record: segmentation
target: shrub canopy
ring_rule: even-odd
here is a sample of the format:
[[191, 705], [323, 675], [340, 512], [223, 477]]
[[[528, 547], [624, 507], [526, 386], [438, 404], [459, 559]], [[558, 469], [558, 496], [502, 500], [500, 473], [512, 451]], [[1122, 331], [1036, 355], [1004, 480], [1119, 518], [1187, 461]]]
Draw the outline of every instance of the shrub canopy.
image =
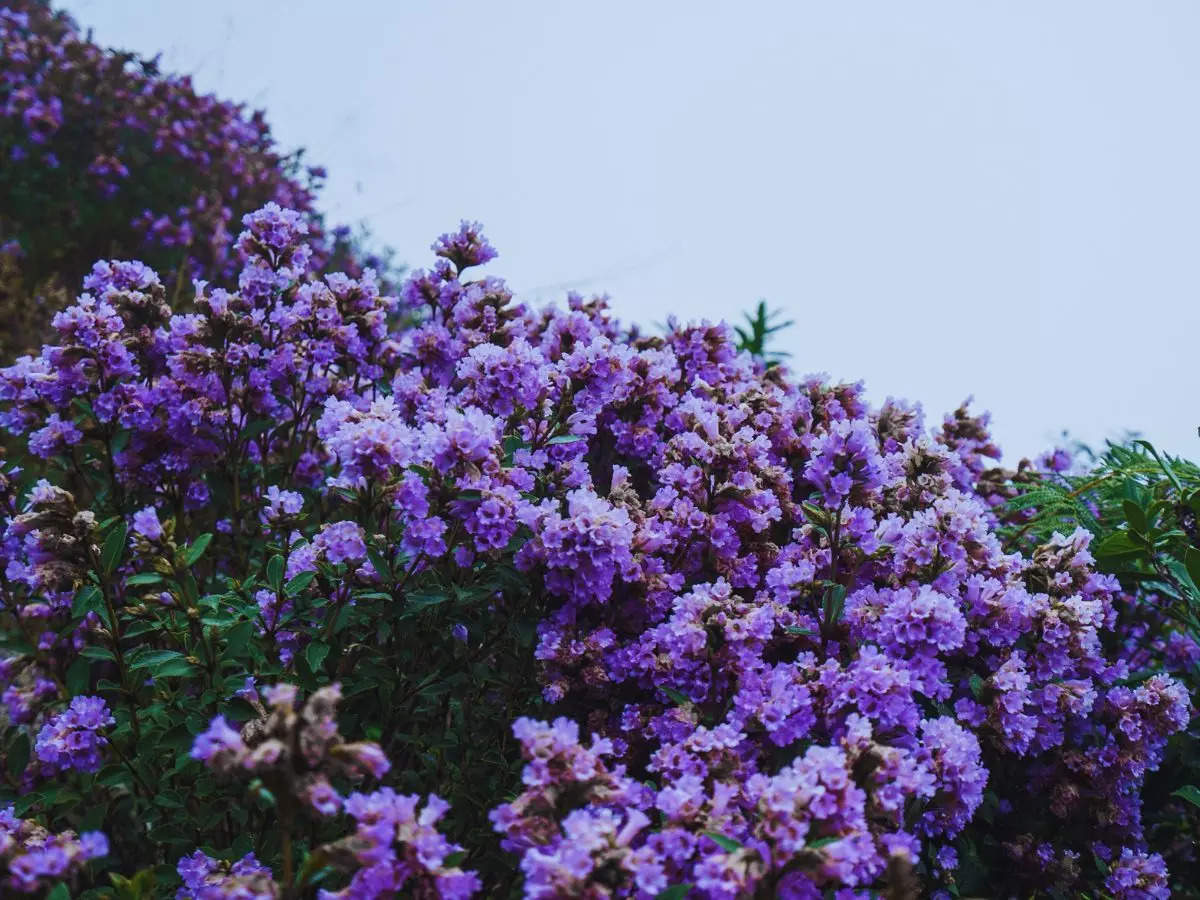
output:
[[232, 245], [243, 215], [271, 201], [299, 212], [307, 221], [314, 266], [360, 274], [363, 266], [385, 267], [388, 260], [360, 253], [348, 228], [325, 230], [313, 202], [325, 171], [303, 164], [302, 153], [283, 154], [277, 147], [262, 113], [196, 91], [189, 78], [163, 74], [156, 61], [102, 48], [81, 33], [72, 19], [41, 0], [7, 0], [0, 14], [0, 180], [0, 302], [8, 323], [0, 339], [0, 353], [6, 362], [47, 335], [51, 313], [69, 302], [70, 296], [97, 258], [141, 258], [158, 272], [171, 300], [195, 278], [227, 281], [235, 278], [240, 264]]
[[[1121, 897], [1167, 896], [1167, 872], [1141, 827], [1141, 786], [1191, 712], [1186, 690], [1166, 673], [1133, 680], [1127, 653], [1110, 651], [1122, 588], [1095, 568], [1088, 532], [1051, 533], [1021, 552], [1001, 542], [1006, 500], [1051, 467], [1003, 472], [983, 419], [961, 409], [928, 432], [919, 407], [892, 400], [873, 410], [858, 385], [795, 377], [740, 350], [725, 325], [671, 325], [662, 338], [624, 330], [598, 298], [540, 310], [516, 302], [502, 280], [468, 275], [496, 254], [472, 223], [435, 242], [436, 265], [411, 275], [398, 298], [382, 296], [370, 279], [312, 275], [305, 215], [271, 205], [245, 218], [237, 290], [200, 284], [191, 308], [172, 313], [161, 278], [142, 263], [98, 262], [76, 304], [54, 317], [55, 343], [0, 372], [0, 424], [26, 439], [33, 460], [5, 477], [4, 599], [8, 884], [20, 889], [118, 872], [132, 892], [185, 882], [180, 897], [416, 894], [566, 896], [847, 897], [1098, 891]], [[57, 870], [40, 860], [45, 827], [64, 848]], [[397, 309], [418, 319], [414, 328], [390, 330]]]

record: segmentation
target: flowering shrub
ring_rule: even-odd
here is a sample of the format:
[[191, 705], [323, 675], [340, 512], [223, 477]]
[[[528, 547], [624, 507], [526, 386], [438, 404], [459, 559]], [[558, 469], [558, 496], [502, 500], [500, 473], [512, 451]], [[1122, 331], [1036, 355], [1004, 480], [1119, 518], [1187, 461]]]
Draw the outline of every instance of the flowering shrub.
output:
[[357, 239], [345, 227], [326, 232], [312, 204], [324, 171], [303, 165], [300, 154], [280, 154], [261, 113], [247, 114], [240, 106], [196, 93], [189, 79], [161, 74], [155, 61], [101, 48], [84, 35], [65, 13], [55, 12], [43, 0], [8, 0], [0, 11], [0, 193], [5, 199], [0, 215], [0, 300], [7, 322], [0, 348], [5, 363], [46, 333], [50, 310], [62, 307], [96, 258], [115, 255], [141, 257], [158, 271], [171, 294], [194, 277], [228, 280], [236, 276], [240, 264], [232, 245], [240, 217], [270, 201], [300, 211], [309, 226], [315, 265], [360, 273], [362, 265], [381, 267], [387, 262], [358, 252]]
[[[1131, 684], [1129, 659], [1105, 650], [1118, 620], [1119, 582], [1094, 568], [1088, 532], [1052, 533], [1020, 553], [1001, 543], [1002, 503], [1019, 488], [994, 466], [985, 422], [963, 408], [927, 433], [919, 408], [895, 401], [870, 409], [859, 385], [796, 379], [740, 350], [725, 325], [672, 326], [661, 339], [624, 331], [598, 299], [537, 311], [515, 302], [502, 280], [467, 276], [496, 253], [470, 222], [435, 243], [436, 265], [411, 274], [398, 299], [381, 295], [369, 278], [311, 275], [302, 217], [272, 205], [245, 218], [237, 291], [197, 283], [193, 308], [172, 313], [159, 278], [142, 263], [97, 263], [75, 305], [55, 316], [56, 343], [0, 372], [0, 424], [26, 440], [31, 457], [4, 475], [6, 783], [15, 811], [60, 829], [103, 829], [110, 842], [105, 860], [38, 878], [98, 885], [105, 869], [130, 897], [179, 888], [179, 897], [373, 897], [523, 893], [535, 897], [842, 897], [1105, 892], [1116, 897], [1167, 896], [1167, 873], [1141, 826], [1141, 786], [1192, 712], [1183, 685], [1164, 672]], [[399, 306], [418, 317], [403, 333], [388, 328]]]
[[[1112, 445], [1085, 465], [1076, 467], [1070, 454], [1061, 451], [1049, 459], [1041, 476], [1028, 481], [1010, 502], [1006, 537], [1010, 544], [1033, 546], [1056, 528], [1082, 526], [1094, 533], [1098, 567], [1119, 577], [1123, 591], [1117, 602], [1118, 626], [1105, 642], [1132, 670], [1124, 688], [1113, 693], [1118, 728], [1129, 734], [1142, 726], [1137, 717], [1126, 714], [1138, 695], [1165, 672], [1185, 684], [1194, 698], [1200, 690], [1200, 586], [1200, 467], [1185, 460], [1164, 456], [1143, 440], [1120, 445]], [[1176, 896], [1191, 896], [1200, 882], [1200, 864], [1194, 839], [1200, 828], [1200, 736], [1195, 724], [1169, 739], [1160, 771], [1148, 775], [1143, 793], [1147, 835], [1167, 859]], [[1141, 873], [1152, 863], [1124, 855], [1112, 864], [1108, 890], [1117, 893], [1117, 886], [1153, 876]], [[1095, 763], [1081, 759], [1080, 772], [1094, 778], [1099, 774]]]

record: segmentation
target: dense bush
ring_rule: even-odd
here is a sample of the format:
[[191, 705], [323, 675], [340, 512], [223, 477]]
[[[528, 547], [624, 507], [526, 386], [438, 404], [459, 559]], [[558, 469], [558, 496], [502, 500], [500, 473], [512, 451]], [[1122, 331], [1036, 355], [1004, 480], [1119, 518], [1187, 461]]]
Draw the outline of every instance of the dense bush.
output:
[[[1034, 530], [999, 540], [1012, 494], [1054, 470], [999, 471], [984, 421], [961, 409], [927, 433], [919, 408], [895, 400], [871, 410], [859, 385], [800, 379], [741, 350], [725, 325], [672, 326], [663, 338], [624, 331], [597, 299], [539, 311], [514, 302], [503, 282], [464, 274], [496, 255], [472, 224], [436, 242], [437, 265], [406, 280], [399, 299], [381, 296], [369, 280], [310, 275], [303, 216], [272, 206], [245, 218], [237, 292], [201, 284], [190, 311], [171, 313], [159, 278], [141, 263], [97, 263], [78, 302], [55, 318], [56, 343], [0, 372], [0, 424], [25, 437], [32, 457], [5, 474], [4, 680], [7, 816], [2, 847], [10, 891], [113, 883], [123, 898], [176, 889], [180, 897], [514, 893], [546, 897], [927, 896], [931, 895], [1166, 897], [1167, 873], [1141, 826], [1143, 781], [1191, 715], [1186, 690], [1166, 672], [1140, 677], [1116, 634], [1121, 586], [1094, 567], [1087, 532], [1052, 533], [1015, 553]], [[399, 307], [420, 321], [402, 333], [387, 330]]]
[[[1130, 666], [1129, 685], [1137, 685], [1161, 673], [1169, 673], [1185, 684], [1193, 698], [1200, 692], [1200, 469], [1186, 460], [1163, 456], [1148, 442], [1132, 441], [1112, 446], [1070, 475], [1067, 456], [1059, 455], [1057, 467], [1030, 482], [1009, 504], [1010, 516], [1004, 534], [1010, 544], [1033, 546], [1054, 530], [1082, 526], [1095, 535], [1093, 550], [1100, 568], [1117, 576], [1124, 590], [1117, 603], [1118, 624], [1105, 643]], [[1200, 722], [1169, 738], [1162, 767], [1148, 778], [1143, 794], [1147, 838], [1166, 855], [1177, 896], [1196, 896], [1200, 888], [1200, 858], [1197, 846], [1200, 821]]]
[[342, 227], [325, 233], [312, 203], [324, 172], [302, 164], [301, 154], [281, 155], [261, 113], [247, 114], [241, 106], [196, 93], [188, 78], [164, 75], [155, 61], [101, 48], [86, 37], [66, 14], [53, 12], [44, 0], [7, 0], [0, 9], [0, 213], [0, 306], [7, 326], [0, 334], [0, 355], [6, 362], [44, 337], [52, 312], [65, 305], [96, 258], [138, 257], [156, 269], [172, 297], [194, 277], [226, 281], [236, 276], [239, 263], [233, 247], [241, 216], [271, 201], [302, 212], [309, 226], [315, 266], [359, 274], [359, 265], [381, 267], [387, 260], [366, 256], [357, 249], [358, 238]]

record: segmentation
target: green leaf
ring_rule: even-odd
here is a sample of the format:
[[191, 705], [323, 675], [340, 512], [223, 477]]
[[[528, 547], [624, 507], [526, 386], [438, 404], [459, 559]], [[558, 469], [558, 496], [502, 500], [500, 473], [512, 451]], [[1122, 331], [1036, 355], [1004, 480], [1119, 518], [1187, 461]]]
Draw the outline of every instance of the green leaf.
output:
[[155, 573], [141, 573], [129, 577], [126, 581], [126, 587], [132, 587], [160, 583], [163, 579], [162, 575]]
[[1193, 547], [1187, 547], [1184, 554], [1184, 561], [1187, 571], [1191, 578], [1194, 585], [1200, 585], [1200, 551]]
[[691, 705], [692, 701], [685, 695], [676, 689], [668, 687], [662, 687], [659, 689], [675, 703], [682, 706]]
[[131, 434], [130, 430], [122, 429], [114, 435], [110, 443], [111, 450], [114, 455], [121, 453], [128, 444]]
[[1194, 785], [1186, 785], [1171, 793], [1172, 795], [1180, 798], [1190, 803], [1195, 806], [1200, 807], [1200, 789]]
[[190, 663], [185, 659], [167, 661], [156, 666], [151, 670], [155, 678], [178, 677], [190, 676], [198, 674], [199, 670], [196, 666]]
[[225, 634], [226, 647], [223, 655], [227, 658], [238, 657], [245, 649], [254, 633], [254, 622], [245, 621], [233, 626]]
[[656, 900], [684, 900], [692, 889], [693, 885], [689, 883], [684, 883], [670, 886], [660, 892], [656, 896]]
[[86, 585], [77, 592], [72, 604], [72, 613], [74, 617], [81, 618], [91, 611], [99, 612], [104, 609], [103, 599], [99, 588], [93, 585]]
[[440, 593], [414, 593], [406, 595], [407, 605], [401, 618], [406, 618], [424, 611], [429, 608], [446, 602], [450, 597]]
[[568, 434], [553, 437], [546, 441], [546, 446], [569, 443], [573, 443], [584, 440], [586, 439], [581, 436]]
[[318, 847], [307, 856], [301, 868], [297, 878], [297, 884], [305, 887], [310, 886], [323, 879], [324, 873], [328, 872], [329, 852], [322, 847]]
[[118, 566], [124, 553], [127, 537], [127, 527], [124, 521], [118, 521], [104, 540], [101, 555], [101, 560], [104, 574], [111, 574]]
[[72, 695], [86, 694], [90, 681], [90, 663], [88, 659], [82, 656], [72, 662], [67, 671], [65, 680], [67, 688]]
[[1164, 461], [1152, 444], [1145, 440], [1138, 439], [1131, 442], [1145, 448], [1153, 457], [1172, 483], [1176, 490], [1182, 493], [1183, 488], [1172, 468]]
[[203, 533], [196, 538], [189, 546], [186, 550], [183, 556], [183, 564], [185, 568], [189, 568], [195, 564], [205, 552], [211, 542], [213, 537], [212, 533]]
[[273, 423], [268, 419], [256, 419], [246, 424], [242, 430], [240, 435], [242, 439], [249, 440], [254, 438], [266, 432], [271, 428]]
[[282, 588], [282, 584], [285, 567], [285, 563], [282, 555], [276, 554], [267, 562], [266, 573], [267, 581], [271, 588], [278, 593]]
[[741, 843], [720, 833], [706, 831], [702, 834], [711, 839], [727, 852], [734, 852], [742, 848]]
[[316, 573], [312, 571], [306, 571], [300, 573], [288, 580], [284, 587], [284, 592], [289, 596], [295, 596], [307, 588], [315, 578]]
[[846, 588], [838, 583], [826, 588], [823, 596], [824, 624], [831, 625], [838, 623], [842, 616], [846, 594]]
[[47, 893], [45, 900], [70, 900], [70, 891], [64, 883], [59, 883]]
[[393, 575], [386, 559], [374, 548], [368, 547], [367, 552], [367, 556], [373, 567], [385, 583], [390, 583], [393, 577]]
[[1115, 531], [1093, 546], [1095, 556], [1105, 558], [1141, 552], [1141, 546], [1134, 543], [1127, 531]]
[[187, 661], [186, 657], [178, 651], [166, 650], [146, 652], [138, 657], [130, 666], [130, 670], [147, 669], [156, 677], [169, 677], [193, 674], [196, 670], [195, 666]]
[[325, 643], [318, 641], [311, 642], [305, 652], [306, 659], [310, 668], [314, 674], [319, 672], [323, 663], [330, 651], [330, 647]]
[[93, 659], [108, 662], [115, 662], [115, 655], [107, 648], [96, 646], [90, 646], [83, 648], [80, 652], [81, 656], [88, 659]]
[[976, 701], [981, 701], [985, 685], [983, 679], [978, 675], [970, 675], [969, 682], [970, 689]]
[[31, 746], [28, 734], [21, 731], [10, 746], [7, 756], [7, 766], [9, 774], [15, 779], [26, 769], [31, 756]]
[[1126, 519], [1134, 531], [1143, 534], [1147, 533], [1149, 529], [1149, 524], [1144, 510], [1139, 504], [1132, 500], [1123, 500], [1122, 507]]
[[140, 900], [131, 880], [119, 874], [110, 872], [108, 876], [116, 891], [119, 900]]
[[183, 654], [178, 651], [172, 650], [153, 650], [139, 653], [131, 659], [129, 667], [132, 671], [142, 668], [148, 668], [171, 659], [183, 658]]
[[815, 850], [820, 849], [843, 839], [839, 836], [829, 836], [806, 843], [806, 849]]

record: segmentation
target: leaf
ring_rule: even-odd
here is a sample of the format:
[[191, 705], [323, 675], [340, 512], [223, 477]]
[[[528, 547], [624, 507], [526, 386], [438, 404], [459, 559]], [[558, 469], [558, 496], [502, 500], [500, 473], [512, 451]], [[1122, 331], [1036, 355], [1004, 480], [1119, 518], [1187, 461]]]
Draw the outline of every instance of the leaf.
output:
[[72, 604], [72, 615], [77, 618], [82, 618], [90, 611], [100, 612], [104, 607], [100, 590], [95, 585], [86, 585], [77, 592]]
[[289, 596], [295, 596], [307, 588], [315, 578], [316, 573], [312, 571], [305, 571], [299, 573], [289, 580], [284, 586], [284, 592]]
[[970, 675], [969, 682], [970, 689], [976, 701], [981, 701], [984, 689], [984, 681], [978, 674]]
[[1098, 557], [1111, 557], [1141, 552], [1141, 546], [1134, 543], [1127, 531], [1114, 531], [1096, 544], [1093, 548], [1094, 554]]
[[1122, 503], [1122, 508], [1127, 521], [1135, 532], [1145, 534], [1149, 529], [1149, 524], [1144, 510], [1139, 504], [1131, 500], [1124, 500]]
[[134, 670], [145, 668], [149, 668], [159, 663], [172, 659], [182, 658], [183, 654], [178, 651], [172, 650], [156, 650], [150, 651], [140, 652], [130, 660], [129, 669]]
[[374, 548], [368, 547], [367, 552], [368, 559], [380, 577], [386, 583], [391, 581], [393, 577], [390, 567], [385, 558]]
[[831, 625], [838, 623], [843, 615], [846, 588], [838, 583], [826, 588], [823, 599], [824, 619], [824, 624]]
[[131, 880], [117, 873], [109, 872], [108, 876], [114, 887], [119, 900], [140, 900]]
[[325, 643], [318, 641], [311, 642], [305, 652], [306, 659], [310, 668], [314, 674], [319, 672], [324, 661], [327, 657], [330, 651], [330, 647]]
[[126, 587], [132, 587], [159, 583], [163, 580], [162, 575], [156, 573], [141, 573], [129, 577], [126, 581]]
[[692, 701], [685, 695], [676, 689], [668, 687], [661, 687], [660, 690], [674, 702], [682, 706], [691, 705]]
[[195, 564], [202, 556], [211, 542], [213, 537], [212, 533], [203, 533], [196, 538], [188, 547], [183, 556], [183, 564], [185, 568], [189, 568]]
[[328, 871], [329, 855], [328, 851], [322, 847], [318, 847], [307, 856], [301, 868], [297, 878], [297, 884], [301, 886], [310, 886], [323, 878], [323, 873]]
[[787, 634], [799, 636], [812, 636], [816, 633], [808, 629], [801, 628], [797, 626], [785, 626], [783, 630]]
[[13, 742], [9, 749], [7, 756], [7, 766], [9, 774], [15, 779], [21, 775], [27, 766], [31, 756], [31, 746], [28, 734], [21, 732]]
[[127, 527], [124, 521], [117, 521], [104, 541], [101, 556], [101, 561], [104, 574], [109, 575], [117, 568], [124, 553], [127, 537]]
[[1184, 561], [1187, 571], [1191, 578], [1194, 585], [1200, 585], [1200, 551], [1193, 547], [1187, 547], [1184, 554]]
[[188, 661], [181, 652], [169, 650], [159, 650], [146, 653], [139, 656], [130, 666], [130, 670], [147, 669], [156, 677], [168, 677], [192, 674], [196, 671], [196, 667]]
[[546, 446], [569, 443], [573, 443], [584, 440], [586, 439], [581, 436], [568, 434], [553, 437], [546, 441]]
[[285, 565], [282, 555], [276, 554], [267, 562], [266, 573], [267, 581], [271, 588], [278, 593], [281, 589]]
[[110, 443], [111, 450], [114, 455], [121, 453], [128, 444], [132, 433], [126, 429], [120, 429], [113, 437]]
[[256, 419], [245, 425], [241, 432], [241, 438], [245, 440], [250, 440], [268, 431], [272, 426], [271, 420], [267, 419]]
[[694, 886], [688, 882], [683, 884], [671, 885], [656, 895], [656, 900], [684, 900]]
[[1182, 493], [1183, 488], [1173, 470], [1161, 457], [1155, 448], [1146, 440], [1139, 439], [1132, 442], [1145, 448], [1153, 457], [1176, 489], [1178, 491]]
[[712, 840], [727, 852], [734, 852], [742, 848], [741, 843], [720, 833], [706, 831], [701, 833]]
[[1195, 806], [1200, 807], [1200, 789], [1194, 785], [1186, 785], [1173, 792], [1171, 796], [1176, 796], [1190, 803]]
[[75, 660], [67, 670], [65, 681], [68, 689], [72, 695], [86, 694], [90, 681], [90, 663], [86, 657], [81, 656]]
[[199, 669], [185, 659], [167, 661], [154, 667], [152, 670], [153, 675], [157, 678], [192, 676], [198, 673]]
[[401, 618], [407, 618], [432, 607], [446, 602], [450, 597], [440, 593], [417, 593], [406, 595], [407, 606]]
[[226, 647], [223, 655], [227, 658], [233, 658], [239, 656], [245, 649], [254, 632], [254, 623], [247, 621], [231, 627], [225, 634]]
[[828, 836], [823, 838], [822, 838], [806, 843], [806, 849], [815, 850], [820, 849], [843, 839], [839, 836]]
[[47, 893], [45, 900], [70, 900], [70, 894], [69, 890], [65, 884], [61, 882]]

